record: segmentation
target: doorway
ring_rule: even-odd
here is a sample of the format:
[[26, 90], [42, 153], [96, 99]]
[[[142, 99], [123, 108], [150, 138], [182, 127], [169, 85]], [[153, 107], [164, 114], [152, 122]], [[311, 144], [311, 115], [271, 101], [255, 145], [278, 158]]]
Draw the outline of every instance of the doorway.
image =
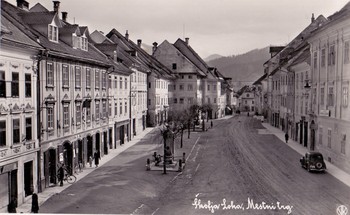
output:
[[25, 195], [26, 197], [33, 194], [34, 190], [33, 181], [33, 161], [29, 161], [29, 162], [24, 163], [24, 187]]

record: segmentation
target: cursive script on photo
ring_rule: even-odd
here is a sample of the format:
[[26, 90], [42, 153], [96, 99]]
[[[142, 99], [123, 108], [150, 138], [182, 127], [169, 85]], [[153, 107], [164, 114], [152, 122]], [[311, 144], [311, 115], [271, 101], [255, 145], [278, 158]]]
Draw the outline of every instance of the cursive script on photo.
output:
[[278, 201], [277, 202], [269, 203], [263, 201], [259, 202], [255, 202], [252, 198], [248, 197], [246, 202], [240, 202], [238, 203], [233, 201], [229, 201], [223, 197], [222, 201], [218, 202], [210, 201], [212, 200], [203, 201], [199, 198], [199, 194], [197, 194], [192, 204], [193, 207], [194, 205], [194, 209], [204, 210], [208, 210], [212, 213], [214, 213], [220, 210], [242, 210], [240, 211], [249, 210], [265, 210], [278, 211], [276, 210], [284, 211], [288, 214], [292, 213], [293, 206], [289, 205], [285, 205]]

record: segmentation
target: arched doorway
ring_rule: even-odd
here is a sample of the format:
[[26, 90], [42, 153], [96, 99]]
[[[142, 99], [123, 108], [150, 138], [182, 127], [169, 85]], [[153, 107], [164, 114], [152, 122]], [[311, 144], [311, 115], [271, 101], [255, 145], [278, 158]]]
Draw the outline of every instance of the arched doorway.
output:
[[100, 137], [100, 133], [96, 133], [95, 137], [96, 139], [95, 138], [96, 142], [96, 150], [99, 154], [101, 148], [100, 144], [101, 146], [100, 142], [101, 138]]
[[64, 164], [67, 168], [69, 174], [73, 174], [73, 145], [69, 142], [65, 142], [63, 145], [63, 152]]
[[44, 167], [45, 183], [45, 187], [49, 187], [52, 186], [57, 183], [56, 172], [56, 167], [57, 163], [56, 158], [56, 149], [52, 148], [51, 148], [44, 152]]
[[104, 131], [103, 134], [103, 140], [104, 150], [104, 154], [108, 154], [108, 146], [107, 135], [107, 131]]
[[93, 143], [92, 136], [88, 135], [90, 136], [87, 136], [87, 156], [88, 160], [86, 161], [89, 161], [89, 158], [92, 157], [93, 157]]

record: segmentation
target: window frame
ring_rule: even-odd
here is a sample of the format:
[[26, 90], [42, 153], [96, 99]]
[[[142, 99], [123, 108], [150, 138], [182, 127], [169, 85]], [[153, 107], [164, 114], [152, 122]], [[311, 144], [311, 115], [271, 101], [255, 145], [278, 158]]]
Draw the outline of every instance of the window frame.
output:
[[[25, 90], [24, 95], [25, 93], [25, 98], [31, 98], [32, 96], [32, 81], [31, 74], [29, 73], [25, 73]], [[28, 79], [29, 76], [29, 81]]]
[[[14, 98], [18, 98], [20, 96], [19, 87], [19, 72], [12, 72], [11, 79], [12, 77], [11, 82], [11, 97]], [[17, 76], [17, 79], [14, 79], [15, 76]]]
[[65, 64], [63, 64], [62, 67], [62, 87], [65, 88], [69, 88], [69, 65]]

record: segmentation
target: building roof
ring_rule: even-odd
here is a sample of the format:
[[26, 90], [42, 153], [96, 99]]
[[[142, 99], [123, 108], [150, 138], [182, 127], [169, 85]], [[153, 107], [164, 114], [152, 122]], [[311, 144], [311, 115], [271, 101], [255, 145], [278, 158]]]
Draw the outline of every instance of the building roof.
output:
[[9, 42], [13, 42], [19, 44], [21, 44], [26, 47], [30, 46], [31, 47], [37, 49], [42, 49], [42, 47], [34, 40], [29, 37], [22, 31], [13, 24], [14, 20], [9, 17], [8, 14], [2, 13], [1, 14], [1, 43], [5, 42], [5, 41]]
[[293, 61], [290, 66], [293, 66], [301, 63], [304, 62], [308, 63], [309, 65], [311, 64], [310, 59], [311, 61], [310, 50], [308, 49], [304, 49], [298, 57], [294, 60]]
[[263, 75], [257, 80], [252, 84], [255, 85], [261, 84], [262, 81], [267, 77], [267, 73], [266, 73]]
[[[58, 41], [58, 43], [49, 41], [48, 37], [40, 32], [34, 28], [31, 24], [51, 23], [50, 20], [52, 21], [55, 17], [58, 19], [57, 13], [53, 12], [28, 12], [14, 6], [3, 0], [2, 1], [1, 8], [3, 13], [11, 17], [16, 20], [19, 24], [15, 25], [27, 34], [31, 39], [39, 41], [40, 45], [44, 47], [50, 55], [72, 58], [79, 61], [95, 63], [104, 66], [110, 66], [110, 63], [105, 55], [104, 55], [91, 44], [88, 44], [88, 52], [80, 49], [76, 49], [67, 44], [61, 40]], [[59, 32], [63, 28], [71, 27], [68, 22], [65, 26], [59, 26]]]
[[29, 11], [32, 12], [49, 12], [49, 10], [44, 7], [44, 6], [39, 3], [35, 4], [32, 8], [31, 7]]
[[209, 69], [209, 67], [204, 61], [192, 48], [192, 47], [185, 42], [179, 38], [174, 44], [175, 47], [188, 59], [198, 68], [199, 68], [199, 74], [203, 76], [206, 76]]

